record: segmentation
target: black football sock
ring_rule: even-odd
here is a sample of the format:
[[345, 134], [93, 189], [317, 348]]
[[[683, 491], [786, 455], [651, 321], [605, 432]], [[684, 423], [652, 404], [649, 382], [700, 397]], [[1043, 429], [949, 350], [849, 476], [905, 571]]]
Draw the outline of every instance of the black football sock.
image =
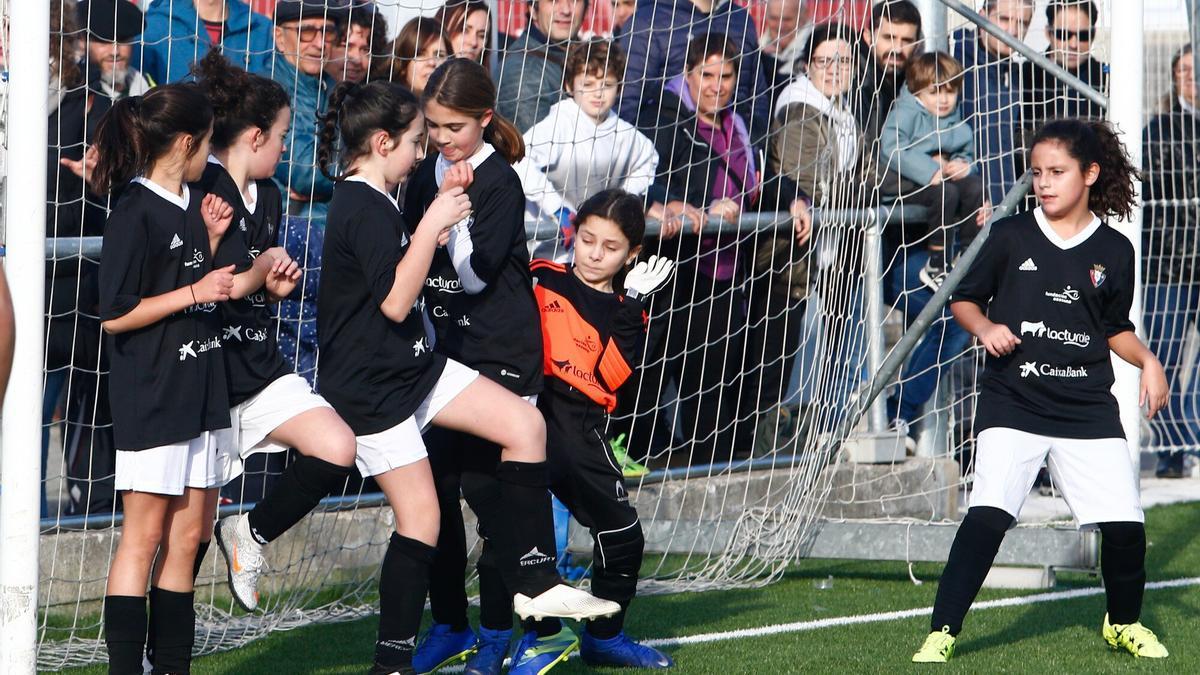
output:
[[438, 495], [441, 521], [437, 546], [430, 572], [429, 583], [429, 599], [431, 612], [434, 623], [448, 625], [454, 632], [460, 632], [469, 628], [467, 613], [468, 600], [465, 585], [465, 577], [467, 565], [467, 554], [464, 523], [459, 499], [458, 480], [439, 486]]
[[248, 518], [251, 533], [260, 543], [265, 544], [275, 540], [316, 508], [319, 502], [334, 491], [341, 488], [353, 470], [353, 466], [341, 466], [313, 457], [300, 455], [291, 464], [269, 494], [249, 513]]
[[434, 547], [393, 532], [383, 561], [380, 579], [380, 614], [378, 634], [375, 651], [375, 662], [380, 665], [400, 670], [410, 668], [428, 587], [430, 566], [434, 558]]
[[946, 262], [945, 249], [929, 249], [929, 267], [935, 270], [941, 270], [945, 269]]
[[532, 597], [539, 595], [561, 582], [557, 571], [555, 555], [556, 547], [551, 500], [548, 489], [549, 475], [546, 462], [533, 463], [502, 461], [495, 474], [499, 482], [499, 497], [503, 515], [497, 519], [493, 540], [501, 558], [500, 568], [510, 591]]
[[198, 578], [205, 556], [211, 544], [211, 540], [207, 541], [199, 541], [198, 548], [194, 562], [193, 573], [193, 582]]
[[969, 509], [957, 533], [939, 583], [931, 623], [931, 631], [940, 631], [947, 626], [951, 635], [956, 635], [961, 631], [963, 620], [983, 583], [1006, 533], [1013, 521], [1012, 516], [1003, 510], [992, 507], [974, 507]]
[[1146, 551], [1146, 540], [1144, 524], [1136, 522], [1109, 522], [1098, 524], [1101, 531], [1101, 571], [1105, 586], [1109, 621], [1113, 624], [1129, 624], [1139, 621], [1142, 606], [1146, 575], [1144, 563]]
[[146, 598], [142, 596], [118, 596], [110, 595], [105, 597], [104, 612], [104, 622], [105, 640], [109, 657], [109, 675], [142, 675], [142, 660], [147, 632], [147, 619]]
[[513, 623], [512, 595], [508, 590], [500, 573], [493, 560], [489, 560], [488, 549], [495, 549], [492, 545], [484, 541], [484, 552], [477, 567], [479, 579], [480, 613], [480, 626], [492, 630], [511, 630]]
[[193, 592], [177, 592], [151, 587], [149, 597], [151, 631], [155, 634], [153, 653], [153, 671], [154, 675], [165, 674], [189, 673], [194, 639], [195, 617]]
[[538, 638], [546, 638], [557, 634], [562, 628], [561, 620], [557, 618], [546, 618], [541, 620], [537, 620], [529, 619], [522, 621], [522, 628], [524, 632], [528, 633], [532, 632], [537, 634]]

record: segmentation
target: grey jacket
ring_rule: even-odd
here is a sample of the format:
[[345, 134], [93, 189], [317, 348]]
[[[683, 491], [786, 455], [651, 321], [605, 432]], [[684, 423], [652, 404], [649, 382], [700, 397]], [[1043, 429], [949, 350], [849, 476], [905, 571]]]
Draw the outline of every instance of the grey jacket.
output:
[[565, 52], [562, 45], [548, 45], [545, 37], [531, 24], [524, 34], [506, 48], [504, 58], [499, 67], [497, 112], [514, 123], [523, 134], [547, 115], [551, 107], [560, 101], [565, 95], [563, 87]]
[[883, 170], [896, 170], [904, 179], [926, 186], [940, 167], [933, 155], [940, 154], [949, 159], [958, 159], [972, 164], [975, 158], [973, 133], [970, 125], [964, 122], [958, 109], [945, 117], [937, 118], [925, 108], [905, 86], [889, 114], [880, 134], [880, 163]]

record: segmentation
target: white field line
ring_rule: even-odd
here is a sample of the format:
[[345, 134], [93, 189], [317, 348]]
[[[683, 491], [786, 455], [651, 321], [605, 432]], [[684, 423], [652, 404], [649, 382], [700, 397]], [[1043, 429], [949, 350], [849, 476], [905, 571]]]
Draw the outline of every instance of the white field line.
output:
[[[760, 627], [677, 637], [643, 640], [644, 644], [657, 647], [697, 644], [780, 634], [810, 631], [824, 628], [882, 622], [931, 615], [932, 606], [912, 609], [829, 618], [764, 626]], [[1013, 597], [974, 603], [971, 611], [986, 609], [1027, 605], [1086, 597], [1103, 594], [1104, 588], [1094, 587]], [[1200, 586], [1200, 577], [1191, 577], [1150, 583], [1146, 583], [1146, 590]]]

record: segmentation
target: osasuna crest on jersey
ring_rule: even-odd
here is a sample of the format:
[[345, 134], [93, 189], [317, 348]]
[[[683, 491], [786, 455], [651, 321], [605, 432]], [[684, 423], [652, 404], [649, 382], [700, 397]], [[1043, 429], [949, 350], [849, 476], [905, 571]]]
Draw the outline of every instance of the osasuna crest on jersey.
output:
[[1094, 287], [1099, 288], [1106, 278], [1105, 266], [1098, 264], [1094, 264], [1090, 270], [1089, 275]]

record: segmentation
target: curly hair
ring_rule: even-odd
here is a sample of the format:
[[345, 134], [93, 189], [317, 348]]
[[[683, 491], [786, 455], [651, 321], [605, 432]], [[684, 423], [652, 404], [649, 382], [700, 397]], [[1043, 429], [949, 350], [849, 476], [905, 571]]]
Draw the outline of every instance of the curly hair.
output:
[[192, 65], [191, 73], [211, 102], [214, 112], [214, 127], [211, 145], [218, 149], [226, 149], [235, 143], [239, 134], [252, 126], [266, 131], [270, 129], [279, 111], [291, 105], [286, 91], [278, 82], [246, 71], [234, 65], [217, 50], [211, 50], [204, 58]]
[[1069, 155], [1078, 161], [1084, 171], [1093, 164], [1098, 165], [1100, 172], [1096, 183], [1089, 189], [1088, 206], [1091, 211], [1101, 217], [1114, 217], [1126, 219], [1134, 212], [1136, 204], [1134, 183], [1139, 179], [1140, 172], [1133, 164], [1116, 132], [1108, 122], [1101, 120], [1088, 120], [1066, 119], [1047, 122], [1036, 133], [1030, 145], [1030, 153], [1038, 145], [1045, 142], [1055, 142], [1061, 144], [1067, 151]]

